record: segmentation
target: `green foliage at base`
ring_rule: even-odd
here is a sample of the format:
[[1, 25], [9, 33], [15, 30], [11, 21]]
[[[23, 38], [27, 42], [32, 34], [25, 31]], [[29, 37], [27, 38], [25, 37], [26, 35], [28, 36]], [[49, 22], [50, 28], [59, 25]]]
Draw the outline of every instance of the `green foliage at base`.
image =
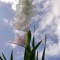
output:
[[[41, 41], [36, 44], [38, 45], [35, 45], [35, 40], [33, 36], [33, 39], [32, 39], [31, 38], [31, 31], [29, 30], [27, 34], [26, 41], [26, 45], [24, 55], [24, 60], [38, 60], [38, 50], [37, 53], [37, 57], [36, 55], [36, 51], [40, 44], [41, 44], [42, 40]], [[46, 35], [45, 37], [45, 43], [44, 50], [42, 55], [42, 59], [40, 60], [45, 60], [45, 54], [46, 42]], [[0, 55], [0, 60], [7, 60], [7, 59], [3, 53], [2, 54], [2, 58]], [[10, 58], [10, 60], [13, 60], [13, 50], [12, 50]], [[32, 45], [32, 47], [30, 47], [30, 44]], [[31, 43], [31, 40], [32, 40], [32, 42], [31, 44], [30, 41]]]
[[[40, 44], [41, 44], [42, 40], [41, 41], [36, 44], [38, 45], [35, 45], [35, 41], [34, 36], [32, 42], [32, 47], [30, 47], [31, 37], [31, 32], [29, 31], [28, 30], [27, 39], [26, 45], [27, 44], [25, 48], [24, 60], [38, 60], [38, 50], [37, 53], [37, 58], [36, 55], [36, 51]], [[42, 57], [42, 60], [46, 59], [45, 58], [45, 53], [46, 41], [46, 37], [45, 40], [45, 45]], [[28, 38], [29, 38], [29, 39], [28, 40]], [[29, 43], [29, 44], [28, 45], [28, 43]], [[31, 48], [32, 48], [32, 49], [31, 50]]]
[[[2, 54], [2, 58], [0, 55], [0, 60], [7, 60], [7, 59], [3, 53]], [[13, 60], [13, 50], [12, 50], [10, 58], [10, 60]]]

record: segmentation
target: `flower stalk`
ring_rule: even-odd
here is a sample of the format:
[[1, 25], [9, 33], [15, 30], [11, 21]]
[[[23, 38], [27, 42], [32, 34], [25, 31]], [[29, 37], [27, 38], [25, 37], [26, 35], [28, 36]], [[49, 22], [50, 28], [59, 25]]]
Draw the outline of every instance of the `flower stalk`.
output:
[[16, 30], [25, 31], [27, 32], [29, 30], [29, 26], [31, 22], [31, 16], [32, 18], [31, 14], [32, 16], [32, 11], [33, 7], [32, 9], [33, 4], [32, 6], [32, 0], [19, 0], [19, 2], [16, 6], [16, 20], [13, 21], [13, 26]]

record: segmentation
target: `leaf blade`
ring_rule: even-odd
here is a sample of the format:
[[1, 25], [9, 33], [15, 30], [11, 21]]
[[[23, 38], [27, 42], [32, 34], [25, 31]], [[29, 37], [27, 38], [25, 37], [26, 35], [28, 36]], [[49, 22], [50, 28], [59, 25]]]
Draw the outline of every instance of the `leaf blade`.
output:
[[12, 50], [10, 58], [10, 60], [13, 60], [13, 50]]
[[42, 41], [42, 39], [39, 43], [38, 41], [38, 44], [33, 48], [32, 53], [38, 48]]
[[30, 54], [30, 59], [34, 58], [33, 57], [33, 55], [36, 50], [39, 46], [41, 44], [42, 40], [39, 42], [38, 43], [33, 49]]
[[4, 59], [5, 60], [6, 60], [6, 58], [4, 54], [2, 52], [2, 55]]
[[0, 55], [0, 60], [3, 60], [1, 56]]
[[45, 34], [45, 44], [43, 53], [42, 58], [42, 60], [45, 60], [45, 55], [46, 43], [47, 36]]

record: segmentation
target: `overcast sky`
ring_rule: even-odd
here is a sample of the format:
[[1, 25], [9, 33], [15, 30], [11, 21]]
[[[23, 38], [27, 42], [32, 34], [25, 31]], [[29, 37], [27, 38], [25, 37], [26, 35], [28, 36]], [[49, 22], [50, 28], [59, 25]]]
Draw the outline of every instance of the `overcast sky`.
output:
[[[40, 11], [38, 15], [37, 15], [33, 18], [32, 19], [31, 27], [30, 27], [32, 31], [33, 29], [34, 24], [36, 26], [36, 30], [35, 35], [36, 33], [35, 38], [36, 42], [38, 42], [38, 40], [43, 39], [44, 41], [44, 37], [46, 33], [47, 35], [47, 41], [46, 56], [46, 60], [60, 60], [60, 0], [34, 0], [33, 3], [35, 3], [37, 7], [37, 11], [38, 9]], [[24, 48], [18, 46], [14, 46], [12, 47], [9, 43], [9, 41], [13, 41], [14, 39], [14, 35], [15, 37], [14, 32], [14, 31], [12, 27], [11, 26], [11, 22], [14, 18], [15, 17], [16, 5], [18, 2], [18, 0], [0, 0], [0, 56], [2, 52], [4, 53], [7, 58], [7, 60], [9, 60], [10, 54], [13, 48], [14, 52], [14, 60], [23, 60], [23, 58]], [[39, 50], [39, 59], [41, 59], [42, 50], [40, 50], [40, 46], [38, 50]]]

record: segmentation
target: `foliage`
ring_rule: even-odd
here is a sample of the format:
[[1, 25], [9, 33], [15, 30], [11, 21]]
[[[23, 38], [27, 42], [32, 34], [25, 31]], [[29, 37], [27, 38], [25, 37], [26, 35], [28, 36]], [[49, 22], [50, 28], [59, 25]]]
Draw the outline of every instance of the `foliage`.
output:
[[[24, 52], [24, 60], [38, 60], [38, 51], [37, 51], [37, 56], [36, 56], [36, 51], [39, 46], [41, 44], [42, 40], [40, 42], [37, 43], [37, 45], [35, 45], [35, 40], [33, 36], [33, 39], [31, 39], [31, 31], [29, 30], [27, 34], [27, 37], [26, 37], [26, 47], [25, 47], [25, 52]], [[42, 55], [42, 60], [45, 60], [46, 36], [45, 36], [45, 46], [44, 46], [44, 50]], [[2, 53], [2, 57], [0, 56], [0, 60], [7, 60], [4, 54]], [[13, 50], [12, 49], [11, 56], [10, 56], [10, 60], [13, 60]], [[30, 42], [31, 42], [31, 40], [32, 40], [32, 43], [31, 44], [32, 44], [32, 47], [30, 47]], [[31, 49], [31, 48], [33, 48]]]
[[[0, 60], [7, 60], [4, 54], [2, 52], [2, 55], [3, 57], [0, 56]], [[12, 50], [10, 58], [10, 60], [13, 60], [13, 50]]]
[[[32, 50], [30, 46], [30, 45], [31, 37], [31, 32], [29, 31], [27, 35], [27, 39], [29, 36], [30, 38], [28, 39], [27, 40], [27, 44], [26, 42], [27, 46], [25, 48], [24, 60], [38, 60], [38, 50], [37, 53], [37, 58], [35, 54], [36, 54], [36, 50], [39, 46], [41, 44], [42, 40], [39, 42], [38, 43], [35, 47], [35, 40], [33, 36], [32, 45]], [[45, 52], [46, 42], [46, 37], [45, 40], [45, 45], [42, 57], [42, 60], [44, 60], [45, 56]], [[29, 43], [29, 44], [28, 45], [28, 43]]]

